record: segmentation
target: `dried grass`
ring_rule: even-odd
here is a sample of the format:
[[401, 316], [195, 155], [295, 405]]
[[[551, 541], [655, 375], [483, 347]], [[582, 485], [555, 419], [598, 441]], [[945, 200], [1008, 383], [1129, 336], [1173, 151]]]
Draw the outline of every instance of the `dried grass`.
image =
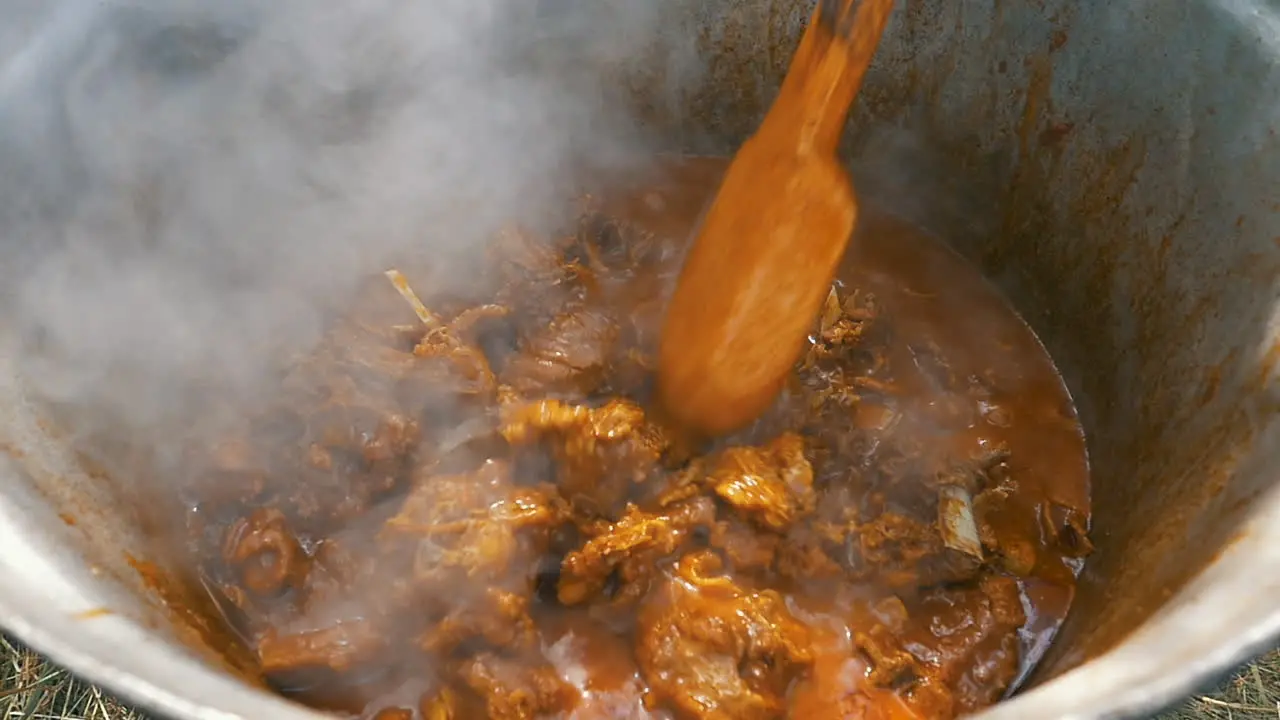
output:
[[[149, 720], [147, 716], [130, 708], [94, 686], [81, 681], [15, 642], [0, 635], [0, 720]], [[1158, 716], [1157, 720], [1280, 720], [1280, 649], [1263, 657], [1243, 670], [1211, 694], [1196, 695], [1179, 708]]]
[[147, 720], [146, 716], [130, 708], [96, 687], [82, 681], [4, 636], [0, 634], [0, 720]]
[[1181, 707], [1159, 716], [1158, 720], [1280, 720], [1280, 649], [1263, 656], [1252, 664], [1247, 666], [1211, 694], [1197, 694]]

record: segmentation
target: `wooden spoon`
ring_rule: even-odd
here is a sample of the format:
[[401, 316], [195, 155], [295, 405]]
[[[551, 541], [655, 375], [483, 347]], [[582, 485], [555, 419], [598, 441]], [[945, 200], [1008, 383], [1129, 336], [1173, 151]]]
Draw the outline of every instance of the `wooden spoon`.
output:
[[666, 318], [659, 350], [658, 391], [665, 410], [673, 419], [695, 433], [713, 436], [736, 430], [759, 416], [776, 397], [801, 351], [852, 234], [858, 207], [850, 179], [835, 155], [847, 116], [889, 17], [894, 0], [820, 0], [775, 101], [758, 130], [737, 152], [707, 213], [683, 267]]

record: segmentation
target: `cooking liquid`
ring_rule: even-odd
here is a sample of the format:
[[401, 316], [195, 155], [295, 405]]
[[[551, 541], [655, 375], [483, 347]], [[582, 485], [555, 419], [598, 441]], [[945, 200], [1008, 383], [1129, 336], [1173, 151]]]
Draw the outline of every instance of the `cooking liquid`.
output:
[[[872, 294], [894, 330], [888, 358], [898, 388], [892, 402], [900, 433], [916, 433], [938, 457], [977, 458], [1001, 446], [1009, 451], [1008, 472], [1017, 489], [999, 532], [1031, 537], [1043, 531], [1028, 525], [1032, 518], [1073, 513], [1087, 529], [1090, 506], [1089, 472], [1084, 436], [1070, 396], [1048, 354], [1030, 328], [976, 268], [941, 241], [879, 207], [861, 204], [855, 234], [836, 278], [839, 286]], [[728, 164], [727, 159], [707, 157], [667, 157], [638, 185], [604, 194], [605, 213], [642, 228], [676, 248], [668, 257], [679, 258]], [[1042, 656], [1069, 609], [1081, 559], [1037, 551], [1031, 571], [1019, 581], [1027, 621], [1019, 632], [1019, 683]], [[861, 593], [849, 587], [838, 591], [792, 588], [792, 606], [810, 607], [830, 625], [814, 674], [847, 683], [842, 692], [856, 690], [858, 669], [847, 666], [851, 629], [837, 619]], [[661, 321], [654, 298], [669, 286], [678, 268], [678, 259], [651, 278], [638, 277], [616, 293], [620, 313], [632, 312], [632, 321], [655, 333]], [[991, 393], [982, 401], [940, 391], [915, 349], [926, 347], [945, 360], [955, 377], [979, 377]], [[616, 693], [640, 684], [628, 662], [613, 655], [624, 652], [628, 644], [612, 642], [616, 649], [589, 651], [580, 658], [583, 667], [609, 667], [612, 681], [600, 683], [616, 701]], [[881, 419], [885, 406], [869, 403], [851, 410], [849, 432]], [[756, 426], [725, 439], [721, 444], [763, 441], [774, 431], [768, 414]], [[806, 706], [792, 706], [796, 718], [829, 706], [807, 695]], [[874, 465], [874, 450], [870, 457], [833, 459], [830, 464]], [[878, 705], [886, 719], [898, 716], [882, 698]], [[582, 648], [600, 648], [612, 643], [584, 640]], [[579, 628], [584, 637], [600, 630]]]
[[[1016, 538], [1030, 548], [1017, 575], [1026, 622], [1019, 632], [1017, 659], [995, 646], [982, 646], [979, 661], [958, 683], [979, 687], [991, 671], [980, 664], [1018, 663], [1021, 677], [1038, 659], [1069, 608], [1082, 553], [1057, 552], [1052, 538], [1073, 517], [1076, 527], [1088, 528], [1089, 488], [1086, 448], [1072, 402], [1053, 364], [1034, 334], [976, 269], [935, 238], [880, 209], [862, 205], [854, 238], [836, 280], [843, 292], [870, 294], [891, 329], [885, 359], [892, 370], [893, 391], [853, 401], [837, 430], [852, 437], [911, 439], [924, 457], [969, 459], [989, 456], [996, 448], [1006, 448], [1010, 499], [993, 519], [997, 536]], [[664, 247], [658, 263], [605, 288], [602, 311], [617, 319], [652, 357], [661, 325], [664, 299], [673, 284], [685, 246], [728, 163], [723, 158], [663, 157], [643, 179], [603, 184], [603, 213], [643, 230]], [[869, 665], [853, 651], [854, 605], [885, 594], [883, 583], [825, 582], [773, 586], [783, 591], [794, 614], [814, 630], [816, 659], [808, 678], [792, 689], [789, 701], [793, 717], [916, 718], [889, 690], [871, 688], [864, 680]], [[642, 701], [645, 688], [634, 658], [635, 607], [624, 612], [545, 605], [534, 609], [544, 655], [583, 697], [573, 718], [665, 718], [665, 709], [648, 709]], [[878, 488], [861, 481], [889, 444], [863, 444], [855, 455], [826, 457], [815, 463], [815, 485], [821, 494], [815, 516], [797, 521], [802, 524], [832, 519], [845, 509], [909, 502], [919, 488]], [[364, 717], [417, 717], [410, 697], [427, 686], [411, 667], [387, 667], [361, 675], [372, 679], [347, 686], [276, 688], [311, 704], [359, 713]], [[917, 608], [909, 621], [914, 633], [965, 630], [968, 607], [931, 601]], [[721, 444], [761, 443], [777, 434], [796, 413], [797, 395], [785, 393], [755, 426], [722, 440]], [[944, 359], [949, 376], [984, 387], [980, 398], [940, 387], [937, 358]], [[311, 548], [318, 538], [301, 538]], [[862, 705], [847, 704], [854, 694]]]

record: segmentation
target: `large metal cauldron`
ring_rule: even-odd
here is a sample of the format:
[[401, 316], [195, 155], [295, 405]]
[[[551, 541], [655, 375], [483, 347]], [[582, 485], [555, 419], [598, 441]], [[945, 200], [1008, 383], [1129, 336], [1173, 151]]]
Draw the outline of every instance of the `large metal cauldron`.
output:
[[[982, 717], [1015, 719], [1139, 717], [1213, 680], [1280, 635], [1280, 301], [1280, 8], [1263, 0], [1072, 2], [1065, 0], [901, 0], [850, 124], [847, 150], [860, 190], [948, 237], [1004, 290], [1041, 337], [1063, 371], [1085, 422], [1093, 465], [1096, 553], [1088, 562], [1070, 618], [1029, 687]], [[0, 460], [0, 624], [87, 678], [177, 718], [305, 719], [319, 716], [242, 684], [190, 649], [191, 631], [162, 610], [123, 559], [145, 551], [109, 481], [96, 480], [38, 423], [11, 368], [0, 373], [0, 434], [8, 451]], [[642, 51], [611, 69], [635, 113], [674, 150], [728, 153], [753, 128], [772, 96], [811, 4], [786, 0], [645, 0], [660, 16]], [[562, 27], [555, 2], [533, 7], [528, 27]], [[553, 39], [538, 51], [554, 67], [576, 45]], [[566, 13], [608, 12], [612, 3], [584, 3]]]

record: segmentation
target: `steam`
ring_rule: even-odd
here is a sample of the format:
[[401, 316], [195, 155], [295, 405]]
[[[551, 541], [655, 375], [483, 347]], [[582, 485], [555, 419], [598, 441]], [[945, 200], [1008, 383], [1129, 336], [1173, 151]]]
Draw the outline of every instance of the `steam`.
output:
[[[362, 277], [410, 257], [429, 258], [439, 271], [430, 283], [468, 282], [466, 269], [489, 233], [508, 220], [536, 224], [551, 218], [577, 163], [623, 165], [643, 155], [632, 125], [608, 104], [602, 68], [626, 58], [653, 21], [648, 3], [583, 5], [525, 0], [352, 0], [318, 4], [309, 0], [58, 0], [0, 0], [8, 25], [0, 36], [0, 222], [5, 233], [0, 264], [9, 322], [29, 340], [23, 362], [38, 394], [74, 408], [78, 421], [140, 434], [151, 442], [210, 413], [207, 396], [250, 398], [261, 392], [277, 357], [316, 339], [327, 308], [340, 307]], [[580, 62], [547, 68], [546, 43], [578, 48]]]

